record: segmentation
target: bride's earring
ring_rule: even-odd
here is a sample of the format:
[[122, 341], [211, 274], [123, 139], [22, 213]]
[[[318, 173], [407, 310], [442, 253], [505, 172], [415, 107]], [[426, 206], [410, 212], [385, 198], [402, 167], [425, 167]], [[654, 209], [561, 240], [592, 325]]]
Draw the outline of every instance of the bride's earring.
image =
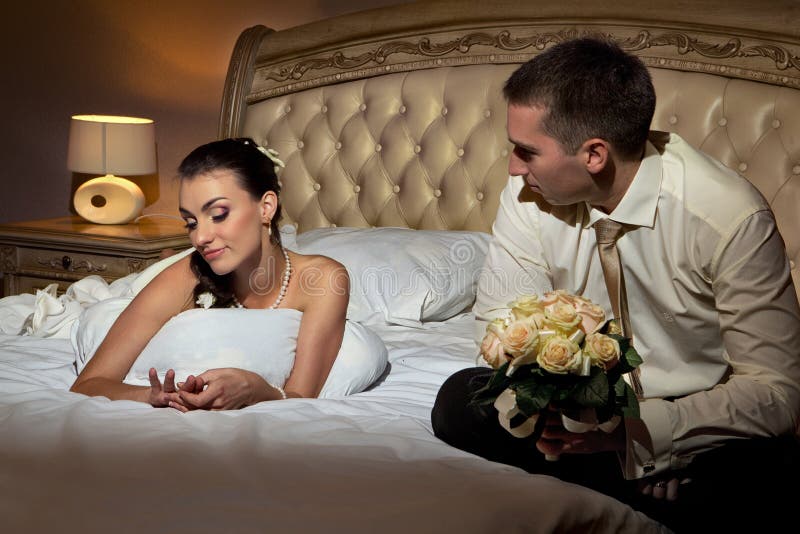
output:
[[271, 221], [267, 221], [268, 229], [268, 234], [271, 238], [272, 235], [272, 232]]

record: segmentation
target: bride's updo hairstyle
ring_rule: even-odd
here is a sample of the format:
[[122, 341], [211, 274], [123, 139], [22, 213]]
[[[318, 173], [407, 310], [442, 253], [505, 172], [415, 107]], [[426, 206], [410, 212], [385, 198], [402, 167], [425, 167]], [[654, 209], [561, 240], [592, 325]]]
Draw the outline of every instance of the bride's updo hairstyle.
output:
[[[265, 154], [251, 138], [231, 138], [208, 143], [197, 148], [184, 158], [178, 168], [178, 177], [181, 181], [192, 180], [198, 176], [218, 171], [229, 171], [234, 175], [240, 187], [249, 193], [255, 201], [259, 201], [268, 190], [279, 196], [280, 190], [273, 160]], [[228, 307], [234, 302], [230, 275], [218, 276], [197, 251], [193, 252], [190, 263], [192, 270], [198, 278], [198, 283], [194, 290], [194, 299], [204, 292], [209, 292], [215, 297], [213, 307]], [[278, 221], [281, 215], [281, 207], [279, 201], [271, 223], [271, 242], [279, 247], [281, 243]]]

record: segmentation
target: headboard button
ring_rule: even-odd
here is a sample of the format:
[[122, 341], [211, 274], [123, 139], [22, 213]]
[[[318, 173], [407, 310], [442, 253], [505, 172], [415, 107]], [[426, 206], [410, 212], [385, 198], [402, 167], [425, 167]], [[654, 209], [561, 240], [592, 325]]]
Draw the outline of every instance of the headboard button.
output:
[[376, 152], [380, 152], [382, 149], [382, 145], [380, 144], [376, 144], [375, 149]]
[[482, 201], [484, 199], [484, 195], [481, 191], [477, 192], [476, 197], [478, 201]]
[[776, 129], [780, 127], [781, 125], [781, 121], [777, 119], [776, 119], [772, 121], [772, 127]]
[[460, 147], [457, 151], [457, 155], [458, 157], [462, 157], [464, 154], [464, 150], [461, 148]]
[[792, 168], [792, 173], [796, 175], [800, 174], [800, 165], [797, 165]]
[[668, 122], [673, 125], [677, 123], [678, 121], [678, 117], [674, 115], [669, 117]]
[[439, 189], [435, 189], [433, 193], [436, 198], [437, 198], [441, 197], [442, 191]]
[[302, 149], [304, 146], [304, 142], [302, 141], [298, 141], [297, 143], [297, 147], [300, 149]]
[[796, 265], [794, 261], [795, 260], [790, 260], [790, 267], [791, 269], [795, 269]]
[[319, 183], [314, 183], [313, 188], [316, 191], [320, 191], [321, 189], [321, 184]]
[[393, 188], [393, 192], [396, 194], [400, 192], [400, 188], [399, 185], [394, 185]]
[[414, 148], [414, 152], [417, 154], [419, 154], [421, 151], [421, 147], [420, 145], [416, 145]]
[[340, 142], [336, 142], [335, 145], [334, 144], [336, 150], [340, 150], [342, 146], [342, 143]]
[[748, 166], [746, 163], [743, 162], [738, 165], [738, 167], [739, 171], [744, 172], [747, 170]]
[[359, 193], [361, 189], [359, 185], [355, 185], [353, 188], [353, 190], [355, 193]]
[[723, 127], [727, 125], [727, 119], [723, 117], [718, 121], [718, 125]]
[[363, 110], [364, 112], [367, 108], [366, 104], [362, 103], [359, 107], [359, 110], [363, 112]]

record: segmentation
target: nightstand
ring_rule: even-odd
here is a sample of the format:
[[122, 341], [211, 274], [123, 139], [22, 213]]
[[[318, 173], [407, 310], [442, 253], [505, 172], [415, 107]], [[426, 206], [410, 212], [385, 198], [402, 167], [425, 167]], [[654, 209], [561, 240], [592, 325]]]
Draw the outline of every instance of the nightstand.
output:
[[63, 292], [70, 284], [88, 275], [99, 275], [109, 282], [145, 268], [163, 257], [164, 251], [181, 250], [191, 246], [182, 221], [160, 217], [146, 218], [137, 223], [121, 225], [101, 225], [90, 223], [76, 216], [24, 222], [0, 224], [0, 270], [3, 274], [3, 291], [0, 296], [33, 292], [55, 282], [59, 284], [59, 292]]

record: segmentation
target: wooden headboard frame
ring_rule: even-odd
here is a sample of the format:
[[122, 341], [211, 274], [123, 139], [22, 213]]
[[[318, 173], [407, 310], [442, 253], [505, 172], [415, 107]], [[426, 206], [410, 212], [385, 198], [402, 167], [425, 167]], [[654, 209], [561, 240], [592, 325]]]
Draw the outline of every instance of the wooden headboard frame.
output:
[[[500, 87], [514, 67], [556, 43], [579, 35], [601, 35], [640, 57], [653, 72], [658, 102], [653, 128], [674, 131], [753, 181], [773, 206], [792, 261], [800, 260], [800, 57], [800, 4], [792, 0], [721, 0], [658, 2], [627, 0], [575, 0], [563, 2], [445, 0], [418, 2], [347, 15], [277, 32], [258, 25], [244, 30], [236, 44], [226, 81], [219, 127], [219, 137], [247, 135], [278, 150], [288, 162], [281, 178], [285, 219], [303, 230], [324, 225], [400, 226], [490, 231], [500, 193], [507, 180], [508, 145], [504, 130], [505, 116]], [[456, 127], [471, 130], [459, 135]]]

